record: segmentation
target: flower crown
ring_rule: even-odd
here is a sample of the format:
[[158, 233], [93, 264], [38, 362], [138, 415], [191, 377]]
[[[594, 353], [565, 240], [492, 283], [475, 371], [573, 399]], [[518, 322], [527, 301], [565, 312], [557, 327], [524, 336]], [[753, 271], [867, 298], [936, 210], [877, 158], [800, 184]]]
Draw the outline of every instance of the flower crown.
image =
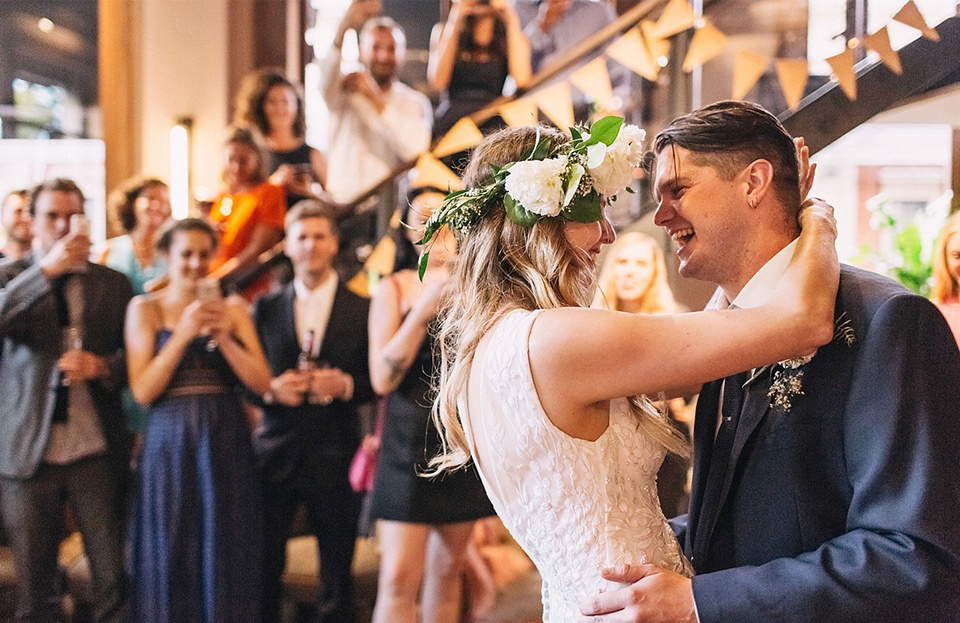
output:
[[437, 232], [444, 226], [459, 235], [464, 234], [485, 215], [490, 206], [502, 200], [507, 217], [517, 224], [528, 228], [544, 217], [560, 217], [570, 221], [588, 223], [599, 221], [603, 216], [603, 196], [613, 200], [621, 190], [633, 192], [629, 185], [633, 178], [635, 169], [642, 163], [645, 131], [634, 125], [624, 125], [623, 117], [607, 116], [597, 121], [587, 129], [570, 128], [572, 140], [564, 144], [549, 158], [554, 147], [552, 138], [541, 136], [538, 126], [536, 142], [524, 159], [498, 167], [492, 164], [493, 180], [485, 185], [449, 193], [440, 206], [426, 222], [422, 239], [416, 244], [425, 245], [418, 264], [421, 279], [426, 268], [430, 244]]

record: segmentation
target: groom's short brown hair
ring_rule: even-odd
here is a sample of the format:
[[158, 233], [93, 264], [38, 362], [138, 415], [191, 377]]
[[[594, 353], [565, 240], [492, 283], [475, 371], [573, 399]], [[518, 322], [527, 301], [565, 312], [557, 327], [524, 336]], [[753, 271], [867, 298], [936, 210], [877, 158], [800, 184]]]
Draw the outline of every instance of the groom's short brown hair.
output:
[[759, 105], [738, 101], [721, 101], [676, 118], [655, 138], [654, 151], [659, 156], [666, 147], [675, 146], [691, 151], [694, 162], [700, 166], [711, 166], [727, 179], [731, 179], [746, 166], [757, 159], [765, 159], [774, 166], [774, 188], [779, 199], [787, 209], [795, 214], [799, 210], [800, 202], [798, 164], [793, 139], [776, 117]]

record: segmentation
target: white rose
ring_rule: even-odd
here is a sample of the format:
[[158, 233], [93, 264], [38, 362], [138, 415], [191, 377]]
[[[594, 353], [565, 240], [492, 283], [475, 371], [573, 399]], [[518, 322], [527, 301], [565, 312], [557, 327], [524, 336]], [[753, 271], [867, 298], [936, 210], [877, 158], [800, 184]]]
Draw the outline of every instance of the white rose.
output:
[[614, 141], [608, 148], [601, 144], [588, 147], [588, 154], [587, 168], [593, 180], [594, 187], [599, 193], [608, 197], [613, 197], [628, 186], [632, 181], [635, 169], [642, 163], [643, 155], [642, 143], [645, 137], [645, 131], [634, 125], [623, 125]]
[[528, 211], [544, 216], [558, 216], [564, 196], [563, 175], [567, 165], [567, 156], [541, 160], [529, 160], [517, 162], [511, 166], [505, 179], [505, 188], [512, 198]]

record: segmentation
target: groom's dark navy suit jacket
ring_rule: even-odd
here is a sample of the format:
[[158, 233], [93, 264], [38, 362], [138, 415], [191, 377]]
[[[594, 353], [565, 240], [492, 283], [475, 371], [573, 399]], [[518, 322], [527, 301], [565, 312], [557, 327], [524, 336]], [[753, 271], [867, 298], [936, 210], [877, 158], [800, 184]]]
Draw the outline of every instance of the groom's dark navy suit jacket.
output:
[[772, 406], [769, 393], [773, 368], [747, 387], [730, 463], [715, 507], [705, 508], [707, 472], [717, 419], [720, 381], [704, 385], [697, 409], [693, 487], [690, 513], [672, 522], [697, 573], [692, 582], [700, 623], [740, 623], [915, 622], [960, 620], [960, 354], [944, 319], [933, 305], [882, 276], [844, 266], [835, 312], [852, 327], [856, 341], [849, 347], [837, 339], [819, 349], [814, 359], [803, 368], [802, 395], [794, 396], [789, 412]]

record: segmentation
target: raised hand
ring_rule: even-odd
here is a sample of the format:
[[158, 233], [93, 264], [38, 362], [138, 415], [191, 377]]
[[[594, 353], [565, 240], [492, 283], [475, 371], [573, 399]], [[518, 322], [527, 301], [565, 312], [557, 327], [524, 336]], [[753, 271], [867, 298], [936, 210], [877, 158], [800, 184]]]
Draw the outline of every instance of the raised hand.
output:
[[40, 262], [41, 271], [50, 279], [76, 270], [77, 266], [83, 265], [89, 258], [91, 243], [89, 237], [83, 234], [71, 232], [56, 242], [50, 250], [45, 254]]

